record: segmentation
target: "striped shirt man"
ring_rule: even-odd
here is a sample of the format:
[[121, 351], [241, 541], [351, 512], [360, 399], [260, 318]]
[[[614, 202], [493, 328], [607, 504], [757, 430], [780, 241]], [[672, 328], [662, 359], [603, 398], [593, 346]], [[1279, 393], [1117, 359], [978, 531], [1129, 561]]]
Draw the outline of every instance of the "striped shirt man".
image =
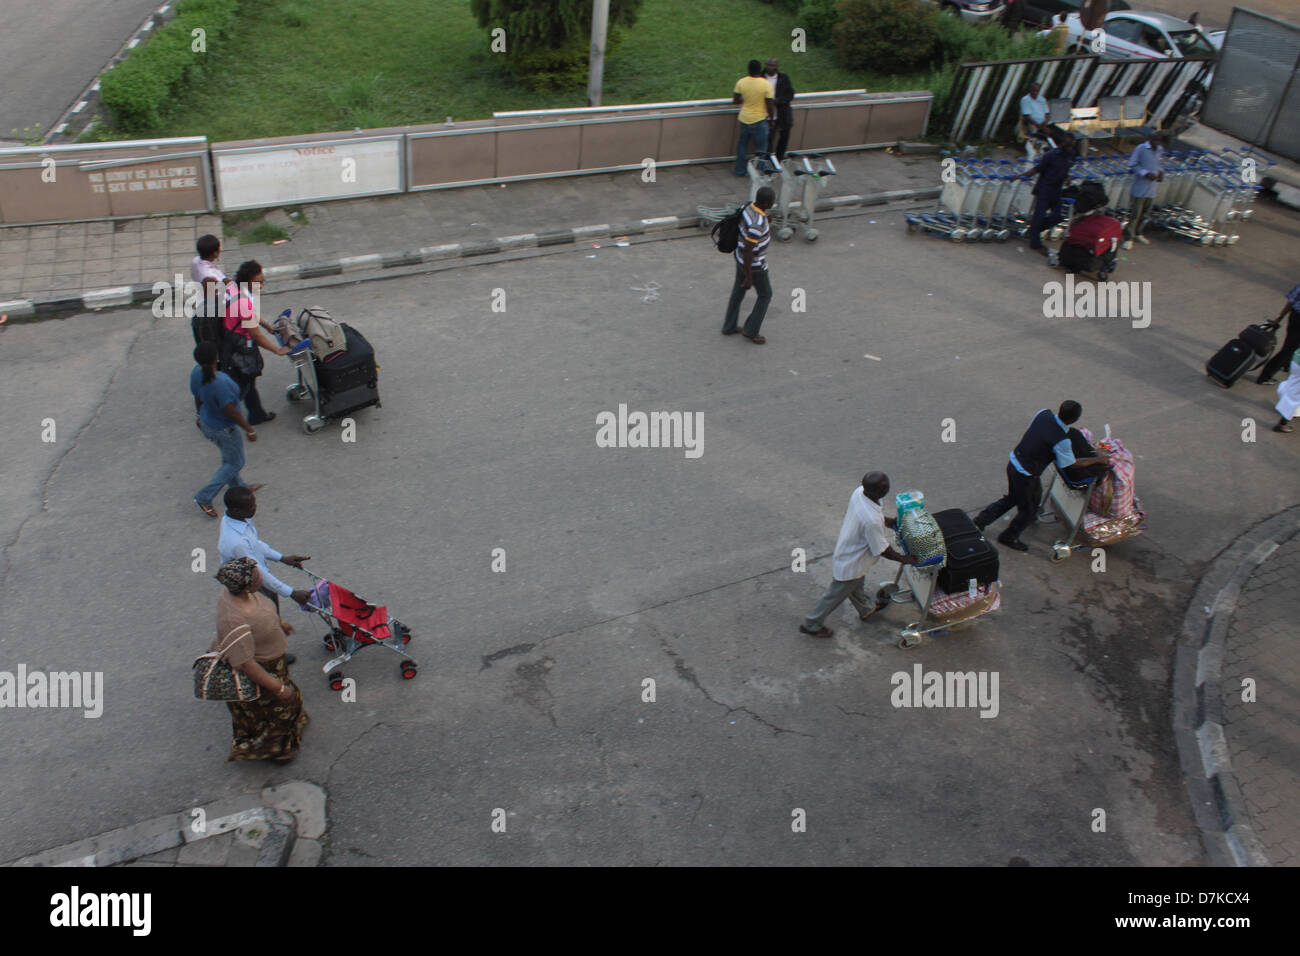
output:
[[766, 260], [765, 253], [770, 243], [770, 228], [767, 213], [752, 202], [744, 208], [740, 228], [740, 241], [737, 245], [734, 255], [737, 262], [743, 266], [745, 262], [744, 251], [747, 246], [752, 249], [752, 265], [754, 269], [766, 269]]

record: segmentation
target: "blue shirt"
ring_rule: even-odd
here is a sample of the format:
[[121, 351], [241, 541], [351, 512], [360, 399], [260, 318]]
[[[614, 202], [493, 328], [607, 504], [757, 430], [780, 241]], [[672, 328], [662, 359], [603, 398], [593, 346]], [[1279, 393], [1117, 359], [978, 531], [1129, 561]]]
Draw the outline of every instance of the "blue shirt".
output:
[[1075, 158], [1058, 147], [1046, 152], [1036, 163], [1035, 168], [1040, 175], [1033, 189], [1033, 195], [1059, 193]]
[[[1063, 469], [1072, 465], [1076, 462], [1071, 443], [1068, 436], [1053, 446], [1053, 451], [1058, 468]], [[1030, 476], [1029, 472], [1021, 466], [1013, 450], [1009, 457], [1010, 463], [1023, 475]], [[1067, 426], [1054, 413], [1053, 418], [1063, 431], [1069, 432]]]
[[1158, 184], [1154, 178], [1146, 178], [1145, 173], [1149, 173], [1154, 176], [1160, 174], [1163, 151], [1162, 147], [1153, 147], [1146, 142], [1137, 146], [1130, 158], [1128, 166], [1130, 170], [1138, 174], [1132, 185], [1131, 194], [1134, 198], [1150, 198], [1156, 196]]
[[223, 410], [226, 405], [239, 402], [240, 388], [230, 376], [223, 372], [218, 371], [212, 381], [203, 384], [203, 367], [196, 365], [192, 371], [190, 379], [190, 391], [201, 403], [199, 414], [200, 421], [204, 426], [214, 429], [224, 429], [234, 426], [235, 422], [225, 415]]
[[1287, 301], [1293, 310], [1300, 311], [1300, 284], [1298, 284], [1287, 293]]
[[1049, 112], [1049, 105], [1045, 97], [1040, 94], [1038, 99], [1026, 94], [1020, 99], [1020, 111], [1022, 115], [1027, 116], [1035, 123], [1043, 123]]
[[226, 515], [222, 518], [218, 542], [220, 558], [223, 564], [238, 557], [248, 557], [257, 562], [265, 587], [284, 597], [291, 597], [293, 589], [273, 575], [267, 567], [267, 560], [281, 561], [283, 555], [261, 540], [252, 522], [239, 520]]

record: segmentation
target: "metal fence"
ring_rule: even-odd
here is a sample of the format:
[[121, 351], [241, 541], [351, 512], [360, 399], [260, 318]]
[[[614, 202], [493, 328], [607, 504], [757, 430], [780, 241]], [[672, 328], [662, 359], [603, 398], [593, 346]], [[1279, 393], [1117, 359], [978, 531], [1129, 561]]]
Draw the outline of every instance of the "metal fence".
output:
[[1294, 160], [1300, 159], [1300, 26], [1242, 8], [1234, 8], [1217, 69], [1202, 116], [1207, 125]]
[[1032, 81], [1040, 83], [1046, 99], [1069, 99], [1074, 108], [1092, 108], [1104, 97], [1142, 96], [1147, 103], [1147, 120], [1152, 126], [1167, 126], [1205, 86], [1214, 68], [1213, 58], [1149, 59], [1106, 59], [1090, 54], [961, 64], [935, 130], [946, 134], [954, 141], [988, 141], [1011, 136], [1019, 119], [1018, 102]]

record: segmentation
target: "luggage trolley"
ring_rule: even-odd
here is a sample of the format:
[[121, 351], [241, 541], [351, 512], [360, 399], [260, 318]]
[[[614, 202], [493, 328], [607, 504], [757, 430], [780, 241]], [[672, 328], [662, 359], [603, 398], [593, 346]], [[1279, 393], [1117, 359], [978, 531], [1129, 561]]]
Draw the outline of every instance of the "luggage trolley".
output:
[[[319, 361], [310, 347], [310, 340], [305, 338], [295, 343], [291, 309], [287, 309], [279, 314], [275, 327], [282, 344], [291, 345], [292, 349], [288, 356], [297, 375], [297, 382], [286, 387], [285, 394], [290, 403], [310, 399], [315, 409], [302, 418], [302, 427], [307, 434], [313, 434], [325, 427], [328, 422], [342, 417], [361, 408], [372, 406], [382, 408], [377, 387], [377, 376], [362, 383], [358, 387], [348, 388], [336, 394], [322, 388], [317, 370]], [[352, 327], [344, 326], [345, 333], [364, 339]], [[311, 309], [305, 309], [300, 312], [298, 320], [299, 326]]]
[[[922, 617], [906, 626], [900, 633], [898, 648], [910, 648], [919, 644], [925, 635], [963, 624], [1000, 608], [1000, 590], [998, 581], [976, 588], [973, 597], [969, 591], [961, 595], [949, 595], [938, 588], [938, 577], [943, 561], [939, 559], [925, 565], [901, 565], [893, 582], [881, 582], [876, 594], [876, 602], [879, 606], [886, 603], [905, 604], [913, 602], [922, 610]], [[902, 535], [895, 533], [901, 553], [909, 553]]]
[[[1061, 520], [1068, 532], [1052, 544], [1052, 562], [1060, 562], [1069, 558], [1074, 551], [1108, 546], [1146, 533], [1145, 515], [1136, 497], [1134, 513], [1118, 518], [1110, 518], [1088, 511], [1089, 501], [1098, 479], [1089, 477], [1079, 481], [1070, 480], [1054, 463], [1054, 471], [1043, 496], [1037, 515], [1038, 520], [1047, 523]], [[1104, 450], [1110, 440], [1110, 429], [1107, 425], [1105, 437], [1097, 443]]]

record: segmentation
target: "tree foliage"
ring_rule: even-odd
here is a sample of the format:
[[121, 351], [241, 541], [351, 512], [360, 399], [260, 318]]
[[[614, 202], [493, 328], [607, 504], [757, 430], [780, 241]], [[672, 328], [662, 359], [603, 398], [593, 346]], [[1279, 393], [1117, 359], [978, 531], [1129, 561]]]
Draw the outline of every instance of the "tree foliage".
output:
[[[506, 30], [508, 50], [524, 53], [542, 49], [556, 50], [574, 45], [575, 41], [584, 40], [590, 36], [594, 0], [470, 0], [471, 9], [481, 27], [492, 29], [500, 27]], [[626, 27], [634, 24], [644, 0], [611, 0], [609, 20], [611, 27], [619, 26]]]

